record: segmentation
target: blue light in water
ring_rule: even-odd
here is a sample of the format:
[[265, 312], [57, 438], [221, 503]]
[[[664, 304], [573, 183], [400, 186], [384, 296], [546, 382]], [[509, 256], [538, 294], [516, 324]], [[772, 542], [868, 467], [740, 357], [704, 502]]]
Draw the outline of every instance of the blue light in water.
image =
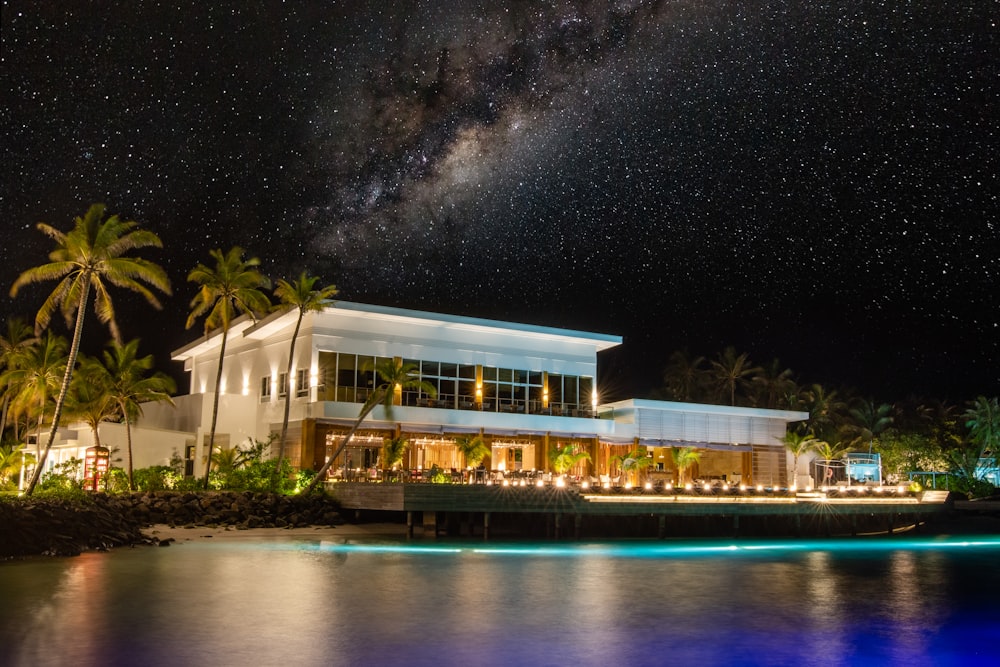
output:
[[844, 553], [907, 551], [951, 551], [965, 549], [1000, 550], [1000, 537], [969, 540], [913, 539], [857, 540], [777, 541], [736, 543], [696, 542], [643, 544], [571, 544], [555, 546], [550, 544], [503, 544], [486, 546], [340, 543], [321, 542], [318, 546], [300, 545], [300, 548], [317, 548], [322, 551], [337, 552], [409, 554], [470, 554], [518, 557], [564, 557], [679, 558], [777, 554], [824, 551]]

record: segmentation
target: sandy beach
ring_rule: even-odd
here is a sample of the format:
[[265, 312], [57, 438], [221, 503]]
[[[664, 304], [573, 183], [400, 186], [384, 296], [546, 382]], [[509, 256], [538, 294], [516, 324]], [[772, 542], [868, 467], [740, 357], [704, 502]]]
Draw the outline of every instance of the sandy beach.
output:
[[339, 539], [366, 539], [403, 538], [407, 535], [405, 525], [386, 523], [360, 524], [344, 524], [336, 526], [314, 526], [298, 528], [258, 528], [241, 530], [231, 526], [216, 526], [172, 527], [166, 524], [156, 524], [142, 531], [144, 535], [160, 540], [173, 540], [173, 544], [182, 544], [195, 541], [230, 541], [308, 539], [330, 540]]

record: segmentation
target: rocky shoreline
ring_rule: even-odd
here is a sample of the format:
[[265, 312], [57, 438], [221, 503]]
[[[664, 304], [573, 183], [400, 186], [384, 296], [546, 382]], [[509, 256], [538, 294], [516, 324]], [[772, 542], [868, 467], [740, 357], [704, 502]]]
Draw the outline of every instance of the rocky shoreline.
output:
[[143, 532], [155, 523], [174, 527], [221, 526], [239, 529], [272, 528], [298, 528], [310, 526], [336, 526], [344, 523], [335, 504], [330, 498], [320, 495], [306, 497], [244, 492], [177, 493], [172, 492], [151, 492], [117, 496], [97, 494], [82, 500], [69, 500], [54, 498], [19, 498], [0, 502], [0, 560], [30, 556], [74, 556], [89, 550], [107, 550], [115, 547], [157, 544], [162, 541]]

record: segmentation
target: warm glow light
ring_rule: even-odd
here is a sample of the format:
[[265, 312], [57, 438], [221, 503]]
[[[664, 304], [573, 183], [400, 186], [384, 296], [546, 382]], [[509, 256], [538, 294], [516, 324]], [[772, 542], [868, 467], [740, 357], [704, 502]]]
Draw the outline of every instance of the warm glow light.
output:
[[789, 488], [789, 491], [794, 492], [795, 492], [797, 488], [796, 484], [793, 483]]
[[703, 489], [704, 491], [708, 491], [711, 489], [711, 485], [708, 483], [704, 483], [703, 485]]
[[596, 386], [592, 391], [592, 399], [591, 397], [592, 406], [596, 408], [596, 407], [598, 403], [598, 396]]
[[[565, 482], [564, 478], [560, 477], [556, 479], [556, 487], [561, 488], [565, 487]], [[580, 485], [584, 488], [586, 488], [587, 482], [585, 481]]]
[[245, 396], [249, 395], [249, 379], [245, 377], [243, 381], [242, 394]]
[[673, 483], [668, 481], [665, 485], [664, 488], [666, 490], [672, 490], [673, 488]]
[[742, 484], [742, 482], [739, 487], [740, 492], [744, 492], [748, 489], [747, 488], [746, 484]]
[[539, 487], [543, 487], [544, 485], [544, 481], [540, 479], [536, 481], [536, 486]]
[[755, 489], [759, 492], [761, 492], [765, 489], [764, 488], [762, 484], [758, 484]]
[[627, 481], [624, 488], [629, 491], [632, 487], [632, 483]]
[[604, 482], [603, 484], [603, 488], [605, 489], [609, 489], [611, 485], [610, 486], [610, 482]]
[[647, 481], [644, 485], [645, 490], [652, 490], [653, 486], [652, 483]]
[[684, 485], [685, 490], [689, 491], [693, 489], [693, 487], [692, 483], [689, 482]]
[[728, 483], [724, 483], [722, 488], [724, 489], [722, 490], [728, 491], [729, 489], [730, 488]]
[[508, 487], [510, 484], [509, 480], [505, 479], [503, 481], [503, 486]]
[[896, 487], [896, 492], [901, 494], [904, 493], [905, 487], [901, 485], [900, 485]]
[[[581, 482], [581, 488], [584, 489], [588, 489], [590, 485], [588, 481], [585, 480]], [[559, 479], [561, 480], [557, 483], [557, 486], [564, 486], [563, 480]]]

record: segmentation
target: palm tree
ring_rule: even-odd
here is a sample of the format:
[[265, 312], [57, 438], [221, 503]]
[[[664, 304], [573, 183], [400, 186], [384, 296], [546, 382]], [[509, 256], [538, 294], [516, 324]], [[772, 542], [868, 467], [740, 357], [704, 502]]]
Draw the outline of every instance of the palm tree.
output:
[[93, 372], [92, 367], [101, 365], [98, 360], [82, 355], [80, 355], [80, 370], [75, 374], [66, 401], [66, 412], [72, 417], [84, 422], [91, 428], [96, 446], [101, 447], [99, 431], [100, 424], [118, 416], [118, 407], [109, 396], [107, 378]]
[[69, 326], [75, 314], [74, 332], [64, 375], [55, 407], [48, 440], [25, 494], [32, 495], [48, 454], [54, 442], [63, 407], [75, 367], [81, 339], [85, 314], [90, 292], [95, 293], [95, 310], [100, 322], [107, 324], [115, 340], [121, 339], [108, 286], [121, 287], [140, 294], [158, 310], [163, 306], [146, 284], [170, 295], [170, 282], [164, 270], [150, 261], [126, 255], [131, 251], [149, 247], [163, 247], [157, 234], [136, 228], [138, 223], [113, 216], [104, 220], [105, 205], [94, 203], [83, 217], [76, 217], [73, 229], [66, 234], [44, 223], [38, 223], [37, 228], [56, 242], [56, 249], [49, 254], [50, 262], [27, 270], [18, 277], [9, 292], [13, 298], [24, 285], [58, 279], [58, 285], [43, 303], [35, 318], [36, 335], [47, 327], [56, 308], [61, 310]]
[[35, 460], [33, 456], [24, 452], [25, 445], [21, 444], [5, 444], [0, 447], [0, 491], [14, 483], [14, 477], [19, 474], [23, 465], [28, 464], [33, 464]]
[[160, 371], [146, 378], [146, 373], [153, 368], [154, 360], [152, 355], [138, 357], [139, 339], [134, 339], [124, 344], [113, 341], [103, 353], [103, 363], [95, 362], [88, 367], [88, 375], [103, 387], [107, 396], [115, 405], [124, 422], [126, 429], [128, 464], [127, 473], [130, 490], [135, 490], [133, 474], [133, 453], [131, 433], [131, 424], [142, 415], [142, 403], [164, 400], [173, 405], [170, 395], [176, 388], [174, 380]]
[[730, 346], [724, 349], [711, 364], [712, 375], [718, 389], [728, 395], [731, 405], [735, 406], [735, 396], [737, 387], [743, 388], [749, 385], [753, 376], [761, 370], [751, 364], [748, 353], [737, 354], [734, 347]]
[[962, 416], [965, 421], [965, 425], [969, 432], [968, 440], [971, 446], [959, 451], [952, 457], [970, 480], [974, 479], [979, 460], [989, 453], [996, 454], [1000, 449], [1000, 403], [997, 396], [989, 399], [984, 396], [978, 396], [969, 406]]
[[671, 450], [671, 456], [675, 466], [678, 471], [678, 484], [683, 484], [686, 472], [689, 468], [700, 461], [700, 453], [695, 447], [673, 447]]
[[585, 460], [590, 462], [591, 458], [590, 453], [584, 450], [577, 450], [576, 446], [572, 444], [564, 445], [566, 446], [553, 448], [549, 453], [549, 459], [555, 472], [559, 475], [565, 474], [580, 462]]
[[653, 463], [653, 459], [647, 455], [644, 451], [637, 449], [629, 452], [611, 457], [611, 464], [617, 464], [623, 474], [629, 479], [633, 476], [633, 473], [639, 473], [647, 468]]
[[48, 330], [37, 345], [21, 349], [9, 361], [11, 368], [0, 377], [0, 385], [6, 387], [11, 394], [10, 408], [15, 417], [25, 416], [27, 432], [29, 420], [37, 413], [36, 457], [37, 463], [36, 470], [42, 467], [44, 461], [41, 457], [41, 431], [47, 406], [52, 396], [58, 392], [65, 374], [67, 342], [64, 338]]
[[670, 400], [689, 402], [698, 400], [701, 396], [705, 380], [706, 371], [704, 367], [705, 358], [701, 356], [692, 356], [685, 350], [677, 350], [670, 355], [663, 377], [667, 395]]
[[[33, 335], [30, 327], [22, 318], [12, 317], [6, 321], [7, 331], [6, 336], [0, 336], [0, 370], [11, 368], [14, 360], [19, 353], [26, 348], [36, 345], [40, 340]], [[11, 393], [5, 390], [3, 395], [2, 408], [0, 412], [0, 435], [6, 430], [7, 420]], [[15, 440], [17, 435], [15, 422]]]
[[404, 456], [409, 446], [409, 441], [400, 434], [391, 438], [385, 439], [382, 452], [383, 460], [383, 468], [386, 473], [392, 470], [397, 465], [402, 462]]
[[846, 405], [839, 397], [835, 390], [829, 390], [818, 384], [814, 384], [805, 390], [805, 408], [809, 412], [808, 429], [820, 439], [831, 439], [835, 437], [837, 428], [842, 421]]
[[823, 483], [826, 483], [826, 479], [833, 477], [832, 469], [830, 462], [836, 461], [845, 452], [842, 443], [837, 442], [831, 443], [825, 440], [815, 439], [811, 449], [817, 453], [819, 461], [823, 462], [823, 466], [825, 471]]
[[[320, 312], [326, 307], [332, 305], [332, 299], [338, 292], [334, 285], [328, 285], [319, 289], [313, 288], [319, 277], [308, 276], [306, 272], [302, 272], [297, 280], [290, 283], [282, 279], [278, 280], [274, 293], [281, 304], [297, 310], [297, 318], [289, 349], [286, 377], [286, 383], [292, 376], [294, 364], [294, 352], [302, 320], [307, 312]], [[275, 483], [280, 472], [285, 449], [291, 399], [291, 394], [285, 386], [286, 399], [284, 405], [282, 425], [280, 434], [277, 460], [278, 464], [275, 468]]]
[[848, 411], [852, 421], [847, 425], [848, 432], [857, 434], [850, 446], [867, 441], [869, 450], [871, 450], [874, 438], [892, 425], [894, 420], [892, 415], [893, 406], [889, 404], [875, 404], [873, 400], [860, 399], [855, 406]]
[[[260, 289], [270, 288], [270, 281], [255, 268], [260, 264], [260, 259], [254, 258], [244, 261], [242, 248], [235, 246], [225, 254], [219, 249], [210, 251], [210, 255], [216, 260], [214, 269], [199, 263], [188, 275], [188, 281], [200, 284], [199, 291], [190, 304], [191, 310], [185, 328], [190, 328], [200, 316], [206, 315], [204, 329], [206, 337], [213, 329], [221, 329], [222, 335], [216, 379], [208, 451], [213, 453], [217, 422], [221, 383], [227, 336], [233, 320], [240, 313], [255, 319], [270, 310], [271, 304], [268, 298]], [[208, 489], [211, 460], [211, 455], [206, 460], [203, 487]]]
[[482, 435], [477, 435], [470, 436], [461, 436], [456, 439], [456, 447], [464, 457], [467, 467], [476, 468], [490, 452]]
[[793, 456], [793, 484], [797, 483], [798, 471], [798, 463], [801, 456], [811, 450], [817, 442], [812, 434], [802, 434], [795, 430], [789, 430], [783, 437], [779, 439]]
[[788, 402], [788, 397], [794, 394], [796, 386], [791, 368], [784, 368], [778, 359], [774, 359], [768, 364], [760, 368], [758, 373], [751, 379], [755, 390], [755, 402], [757, 406], [772, 409], [789, 406], [781, 404]]
[[347, 446], [349, 442], [364, 420], [377, 406], [382, 405], [387, 419], [391, 419], [393, 404], [399, 404], [402, 390], [419, 390], [425, 392], [432, 398], [436, 396], [436, 388], [428, 382], [420, 378], [415, 364], [402, 362], [399, 358], [379, 360], [374, 366], [375, 374], [381, 381], [373, 390], [363, 405], [355, 422], [344, 437], [339, 446], [328, 459], [303, 491], [305, 493], [312, 492], [325, 475], [334, 461]]

